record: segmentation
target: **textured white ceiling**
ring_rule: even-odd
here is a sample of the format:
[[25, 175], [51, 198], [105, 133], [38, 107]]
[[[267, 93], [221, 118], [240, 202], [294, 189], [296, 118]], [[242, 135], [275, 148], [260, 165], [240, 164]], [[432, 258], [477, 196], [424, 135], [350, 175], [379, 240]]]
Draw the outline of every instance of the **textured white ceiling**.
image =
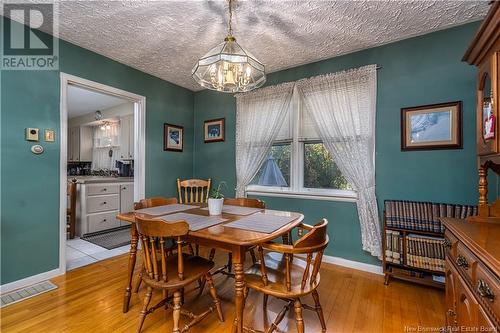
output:
[[131, 103], [129, 101], [119, 98], [71, 85], [68, 88], [67, 96], [68, 112], [68, 118], [72, 118], [100, 110], [102, 110], [127, 103]]
[[[234, 32], [239, 44], [249, 49], [265, 66], [268, 73], [383, 44], [483, 18], [489, 9], [487, 1], [281, 1], [236, 1]], [[191, 70], [197, 59], [223, 40], [226, 34], [227, 14], [227, 1], [66, 1], [59, 4], [59, 34], [64, 39], [148, 73], [192, 90], [202, 90], [191, 78]]]

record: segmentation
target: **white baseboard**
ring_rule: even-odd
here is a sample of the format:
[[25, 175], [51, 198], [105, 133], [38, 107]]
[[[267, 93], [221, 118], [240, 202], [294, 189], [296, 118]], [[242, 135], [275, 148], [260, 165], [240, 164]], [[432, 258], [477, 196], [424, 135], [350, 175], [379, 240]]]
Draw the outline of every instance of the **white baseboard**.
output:
[[370, 264], [349, 260], [343, 258], [325, 255], [323, 255], [322, 260], [323, 262], [336, 265], [350, 268], [358, 270], [372, 273], [380, 275], [383, 275], [383, 270], [381, 266]]
[[9, 292], [15, 290], [29, 286], [53, 278], [62, 274], [59, 268], [53, 270], [45, 272], [32, 276], [2, 285], [0, 285], [0, 294], [4, 294]]

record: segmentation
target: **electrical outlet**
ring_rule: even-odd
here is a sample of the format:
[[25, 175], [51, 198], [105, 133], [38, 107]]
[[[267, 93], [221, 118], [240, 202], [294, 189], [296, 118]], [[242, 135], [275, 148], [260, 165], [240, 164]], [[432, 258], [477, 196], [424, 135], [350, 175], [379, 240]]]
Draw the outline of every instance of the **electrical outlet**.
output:
[[26, 140], [29, 141], [39, 141], [39, 129], [37, 128], [26, 128]]

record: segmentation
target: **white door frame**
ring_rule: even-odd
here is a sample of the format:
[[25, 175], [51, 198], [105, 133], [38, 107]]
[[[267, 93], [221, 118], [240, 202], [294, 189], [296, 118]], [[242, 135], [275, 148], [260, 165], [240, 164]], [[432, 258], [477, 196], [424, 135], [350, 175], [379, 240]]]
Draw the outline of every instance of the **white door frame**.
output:
[[68, 121], [67, 98], [67, 88], [70, 84], [76, 86], [128, 100], [134, 103], [134, 200], [137, 201], [145, 197], [145, 157], [146, 127], [146, 97], [132, 93], [113, 87], [61, 72], [60, 75], [61, 84], [60, 99], [60, 229], [59, 270], [62, 275], [66, 272], [66, 249], [67, 227], [66, 217], [67, 203], [67, 140]]

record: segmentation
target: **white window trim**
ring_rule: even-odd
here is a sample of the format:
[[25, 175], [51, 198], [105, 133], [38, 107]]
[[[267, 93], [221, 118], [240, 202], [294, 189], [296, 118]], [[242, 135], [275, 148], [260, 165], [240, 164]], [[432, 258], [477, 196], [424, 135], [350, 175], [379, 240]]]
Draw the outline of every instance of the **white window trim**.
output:
[[304, 179], [303, 175], [304, 159], [304, 144], [309, 141], [299, 139], [300, 126], [299, 122], [301, 114], [297, 111], [301, 108], [301, 102], [295, 86], [292, 99], [293, 111], [292, 125], [293, 129], [293, 138], [291, 142], [291, 148], [290, 183], [290, 187], [277, 187], [257, 185], [250, 185], [246, 186], [246, 194], [251, 195], [260, 195], [274, 197], [279, 197], [305, 199], [320, 200], [347, 202], [356, 202], [358, 198], [356, 191], [350, 190], [331, 189], [307, 188], [303, 187]]

